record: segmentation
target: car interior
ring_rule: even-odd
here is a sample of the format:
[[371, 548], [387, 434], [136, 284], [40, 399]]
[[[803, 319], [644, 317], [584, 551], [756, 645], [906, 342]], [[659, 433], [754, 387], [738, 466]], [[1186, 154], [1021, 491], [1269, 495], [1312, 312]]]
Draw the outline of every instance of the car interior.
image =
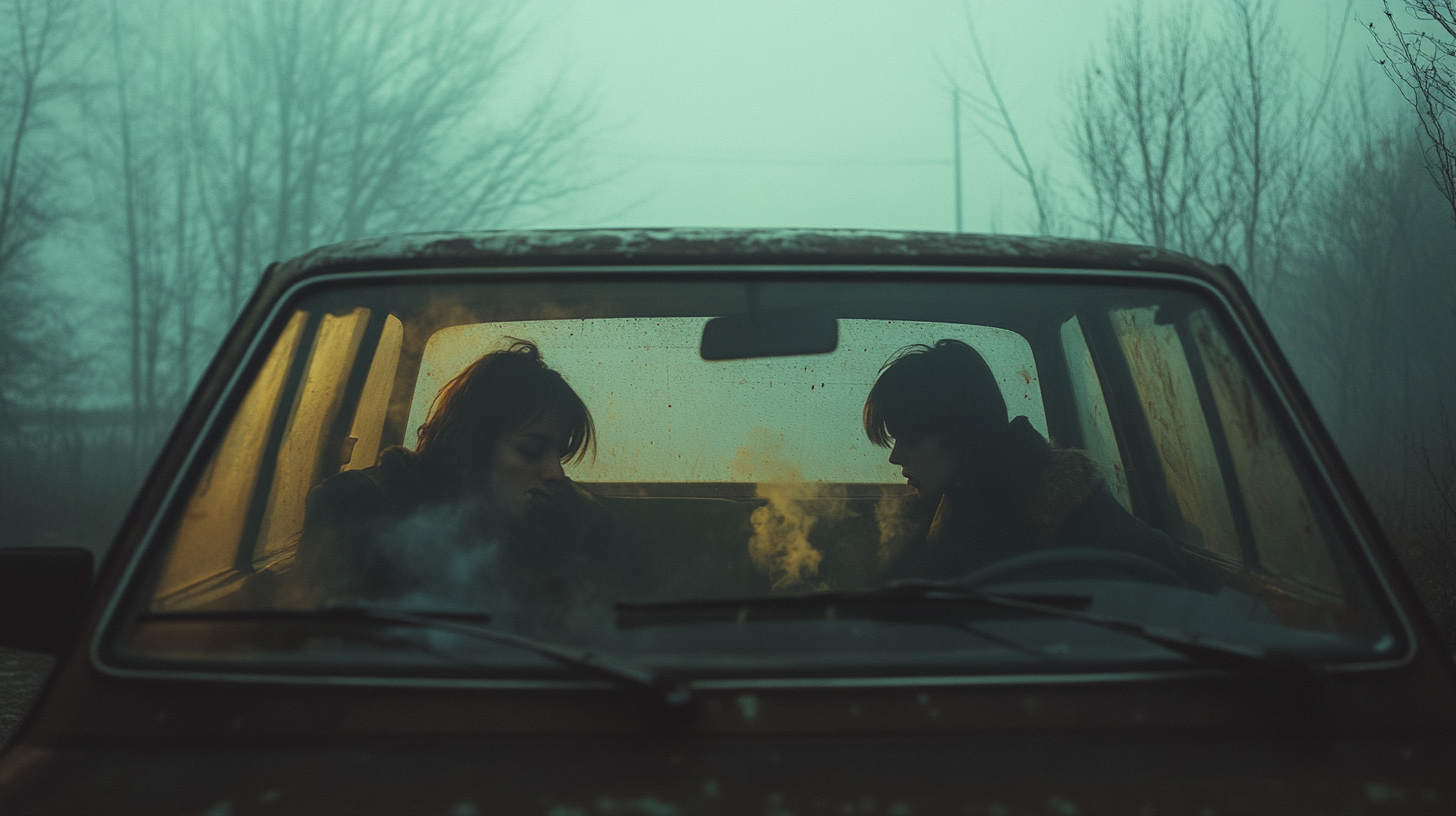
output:
[[[153, 585], [150, 609], [243, 608], [272, 605], [296, 555], [308, 492], [334, 473], [370, 467], [391, 444], [409, 446], [439, 387], [474, 358], [513, 339], [530, 339], [579, 392], [596, 417], [599, 449], [567, 474], [603, 500], [626, 533], [621, 540], [647, 575], [648, 600], [862, 588], [879, 585], [896, 506], [913, 495], [864, 435], [858, 412], [880, 366], [904, 345], [960, 336], [982, 352], [996, 373], [1012, 416], [1024, 415], [1054, 446], [1083, 449], [1097, 462], [1110, 493], [1135, 516], [1176, 540], [1208, 593], [1228, 586], [1258, 598], [1286, 626], [1359, 635], [1368, 624], [1366, 595], [1305, 462], [1294, 461], [1260, 379], [1214, 307], [1190, 290], [1126, 286], [1111, 280], [1066, 283], [851, 274], [753, 276], [729, 270], [685, 280], [642, 273], [605, 280], [572, 274], [417, 277], [397, 284], [337, 284], [312, 289], [282, 312], [202, 451], [187, 500], [173, 517], [168, 551]], [[702, 340], [705, 325], [726, 315], [764, 326], [787, 314], [748, 359], [703, 359], [735, 355], [733, 339]], [[796, 537], [817, 556], [811, 570], [750, 558], [750, 541], [769, 534]], [[839, 332], [828, 353], [804, 354], [802, 343], [825, 345], [824, 324]]]

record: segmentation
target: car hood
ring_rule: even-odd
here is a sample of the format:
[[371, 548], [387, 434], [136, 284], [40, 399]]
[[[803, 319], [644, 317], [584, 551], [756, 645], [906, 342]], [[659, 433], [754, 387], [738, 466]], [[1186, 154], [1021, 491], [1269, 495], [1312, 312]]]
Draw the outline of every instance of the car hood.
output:
[[29, 745], [16, 746], [0, 766], [8, 794], [0, 804], [7, 813], [112, 812], [219, 814], [331, 812], [573, 814], [781, 813], [1124, 812], [1449, 812], [1456, 800], [1456, 782], [1448, 772], [1456, 758], [1456, 740], [1349, 741], [1153, 738], [1064, 735], [810, 738], [689, 741], [670, 733], [630, 738], [539, 738], [400, 745], [231, 744], [148, 749], [86, 748], [55, 750]]

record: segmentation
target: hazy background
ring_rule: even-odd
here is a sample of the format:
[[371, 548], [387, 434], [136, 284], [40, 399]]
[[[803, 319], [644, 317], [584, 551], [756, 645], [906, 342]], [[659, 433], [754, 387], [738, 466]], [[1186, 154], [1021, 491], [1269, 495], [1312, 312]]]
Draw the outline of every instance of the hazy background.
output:
[[[534, 3], [544, 25], [542, 64], [563, 60], [590, 83], [608, 129], [594, 146], [601, 167], [631, 170], [576, 200], [548, 221], [551, 226], [612, 225], [782, 226], [954, 230], [951, 85], [956, 80], [968, 95], [988, 96], [968, 35], [967, 9], [976, 23], [983, 47], [1033, 162], [1072, 194], [1075, 171], [1066, 149], [1076, 83], [1087, 59], [1100, 47], [1114, 15], [1136, 5], [1114, 0], [1030, 0], [1016, 3], [915, 0], [879, 2], [817, 0], [698, 2], [665, 0]], [[968, 105], [963, 120], [964, 231], [1034, 233], [1038, 225], [1027, 186], [987, 147]], [[1301, 59], [1300, 73], [1312, 84], [1339, 38], [1346, 8], [1344, 0], [1282, 0], [1274, 4], [1288, 48]], [[1340, 84], [1383, 79], [1367, 54], [1369, 37], [1348, 25], [1341, 51], [1347, 71]], [[1223, 23], [1219, 2], [1143, 2], [1148, 17], [1188, 8], [1200, 9], [1211, 40]], [[1367, 20], [1378, 13], [1379, 3], [1351, 6]]]
[[1456, 632], [1455, 465], [1447, 408], [1456, 396], [1456, 226], [1423, 165], [1415, 119], [1377, 63], [1369, 23], [1389, 29], [1377, 0], [958, 2], [547, 0], [521, 3], [94, 0], [0, 0], [0, 534], [3, 544], [80, 544], [101, 553], [190, 387], [267, 263], [334, 240], [399, 231], [517, 227], [799, 226], [955, 230], [953, 88], [958, 86], [963, 230], [1051, 234], [1157, 244], [1233, 266], [1254, 293], [1448, 633]]

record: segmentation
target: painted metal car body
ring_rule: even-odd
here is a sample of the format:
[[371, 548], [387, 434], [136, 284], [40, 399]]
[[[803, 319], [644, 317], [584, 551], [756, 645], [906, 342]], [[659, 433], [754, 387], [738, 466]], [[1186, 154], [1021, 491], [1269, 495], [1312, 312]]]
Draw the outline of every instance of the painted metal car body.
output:
[[[1230, 271], [1150, 248], [998, 236], [818, 231], [608, 230], [401, 236], [325, 247], [270, 269], [193, 397], [101, 570], [74, 631], [32, 635], [61, 652], [54, 678], [0, 763], [0, 809], [7, 813], [750, 813], [1451, 812], [1456, 794], [1456, 675], [1398, 562], [1247, 295]], [[439, 386], [481, 350], [477, 327], [508, 336], [531, 327], [598, 417], [598, 460], [573, 477], [607, 504], [649, 580], [645, 594], [614, 605], [613, 632], [569, 644], [502, 644], [477, 608], [284, 603], [308, 493], [337, 472], [373, 466], [379, 450], [409, 441]], [[1174, 540], [1200, 579], [1172, 589], [1137, 577], [1027, 572], [969, 585], [902, 583], [888, 594], [870, 540], [836, 549], [904, 493], [862, 433], [793, 446], [829, 426], [821, 411], [844, 413], [853, 432], [866, 389], [902, 340], [955, 334], [965, 324], [1040, 434], [1090, 453], [1123, 508]], [[833, 316], [841, 355], [867, 337], [860, 357], [763, 353], [738, 374], [681, 343], [714, 317], [811, 307]], [[752, 558], [765, 516], [810, 508], [821, 526], [802, 537], [819, 558], [797, 572]], [[709, 420], [665, 420], [667, 410], [704, 412], [742, 396], [743, 404]], [[596, 381], [583, 359], [623, 344]], [[689, 364], [702, 373], [653, 378], [639, 372]], [[643, 454], [650, 445], [686, 437], [672, 455]], [[787, 483], [811, 490], [782, 500], [766, 486]], [[703, 469], [676, 463], [684, 450], [702, 451]], [[371, 399], [377, 360], [395, 360]], [[752, 450], [762, 425], [777, 437]]]

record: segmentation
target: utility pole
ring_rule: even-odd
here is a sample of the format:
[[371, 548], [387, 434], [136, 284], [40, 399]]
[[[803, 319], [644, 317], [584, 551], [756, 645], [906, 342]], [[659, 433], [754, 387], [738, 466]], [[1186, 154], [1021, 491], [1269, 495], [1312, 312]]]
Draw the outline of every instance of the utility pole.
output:
[[953, 159], [954, 169], [955, 232], [960, 233], [963, 229], [962, 178], [959, 90], [958, 85], [952, 84]]

